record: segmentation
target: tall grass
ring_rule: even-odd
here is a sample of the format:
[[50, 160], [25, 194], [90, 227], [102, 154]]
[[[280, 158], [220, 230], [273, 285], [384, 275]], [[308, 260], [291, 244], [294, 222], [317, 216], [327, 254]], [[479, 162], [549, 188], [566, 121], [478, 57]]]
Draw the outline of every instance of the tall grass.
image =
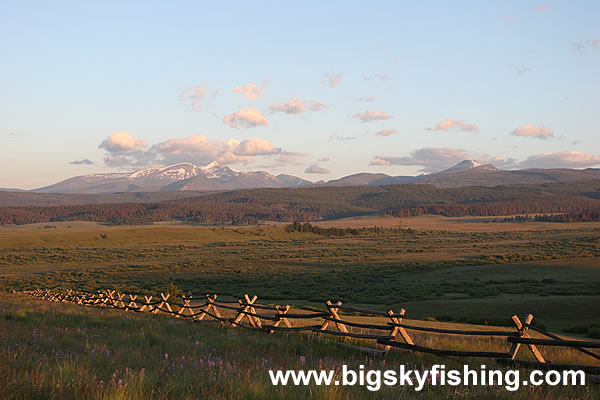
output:
[[[323, 368], [340, 370], [343, 363], [355, 368], [362, 364], [371, 369], [396, 369], [403, 364], [411, 368], [427, 368], [435, 363], [444, 363], [450, 368], [463, 366], [463, 361], [401, 351], [391, 351], [385, 359], [367, 358], [362, 354], [300, 334], [267, 334], [240, 329], [234, 329], [211, 323], [195, 323], [159, 315], [125, 313], [117, 310], [105, 310], [66, 304], [45, 302], [16, 295], [0, 294], [0, 398], [5, 399], [248, 399], [288, 399], [421, 398], [427, 399], [452, 398], [510, 399], [514, 398], [541, 399], [594, 399], [600, 397], [600, 392], [595, 385], [580, 388], [560, 387], [527, 387], [513, 394], [500, 387], [451, 387], [427, 386], [423, 392], [417, 393], [410, 387], [384, 387], [378, 392], [370, 392], [365, 387], [321, 386], [272, 386], [267, 373], [268, 369], [300, 369]], [[482, 339], [477, 343], [462, 342], [448, 343], [441, 338], [433, 343], [437, 347], [496, 346]], [[472, 365], [476, 367], [487, 360], [473, 360]]]

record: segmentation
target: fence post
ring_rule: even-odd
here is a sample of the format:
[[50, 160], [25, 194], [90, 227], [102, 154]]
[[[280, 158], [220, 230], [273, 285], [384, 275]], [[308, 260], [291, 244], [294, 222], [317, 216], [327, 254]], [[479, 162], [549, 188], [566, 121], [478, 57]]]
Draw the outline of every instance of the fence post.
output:
[[247, 294], [245, 294], [243, 299], [246, 301], [245, 305], [242, 299], [238, 300], [238, 304], [239, 303], [242, 310], [238, 314], [235, 318], [233, 322], [234, 326], [242, 321], [244, 317], [247, 317], [252, 327], [259, 328], [261, 327], [261, 322], [259, 318], [252, 315], [256, 315], [256, 309], [250, 305], [255, 303], [258, 297], [255, 295], [251, 300]]
[[[330, 314], [330, 318], [336, 319], [337, 320], [341, 320], [337, 312], [340, 309], [336, 305], [339, 306], [343, 304], [339, 300], [334, 306], [329, 299], [326, 304]], [[349, 333], [345, 325], [339, 322], [334, 322], [337, 328], [340, 332]], [[320, 328], [320, 330], [326, 330], [329, 324], [329, 320], [325, 319], [323, 323]]]
[[161, 301], [161, 303], [151, 312], [156, 313], [158, 313], [159, 309], [162, 309], [163, 304], [167, 310], [172, 313], [172, 310], [168, 302], [168, 300], [170, 296], [169, 294], [165, 295], [162, 293], [160, 293]]
[[[512, 315], [512, 320], [514, 324], [519, 332], [521, 337], [528, 338], [532, 337], [528, 334], [527, 330], [533, 319], [533, 314], [528, 314], [525, 320], [525, 327], [517, 315]], [[539, 363], [546, 363], [546, 361], [540, 352], [534, 344], [529, 344], [527, 345], [534, 356]], [[513, 343], [509, 351], [509, 354], [512, 360], [514, 360], [521, 345], [520, 343]]]
[[[403, 307], [398, 315], [394, 314], [393, 310], [389, 310], [387, 313], [390, 318], [395, 325], [393, 325], [393, 328], [390, 334], [393, 338], [394, 341], [396, 336], [399, 333], [405, 342], [410, 345], [414, 345], [414, 343], [404, 328], [396, 325], [400, 325], [405, 314], [405, 310]], [[389, 344], [384, 347], [384, 351], [389, 351], [391, 347]]]
[[185, 310], [188, 310], [189, 315], [194, 319], [195, 319], [195, 317], [192, 309], [191, 308], [190, 302], [192, 298], [192, 296], [191, 295], [188, 299], [185, 295], [182, 295], [182, 299], [184, 303], [184, 305], [179, 311], [177, 315], [177, 317], [185, 315], [184, 314]]
[[145, 302], [140, 309], [142, 312], [146, 310], [147, 307], [148, 309], [149, 310], [147, 311], [152, 312], [153, 306], [151, 305], [150, 304], [153, 296], [148, 296], [144, 295]]

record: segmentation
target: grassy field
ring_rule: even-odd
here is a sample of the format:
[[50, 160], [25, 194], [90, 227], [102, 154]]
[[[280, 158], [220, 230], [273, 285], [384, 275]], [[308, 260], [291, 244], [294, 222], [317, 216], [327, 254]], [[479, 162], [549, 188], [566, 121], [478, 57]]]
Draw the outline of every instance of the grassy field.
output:
[[[491, 223], [481, 218], [467, 219], [427, 217], [399, 219], [388, 217], [358, 218], [324, 222], [323, 227], [360, 228], [364, 226], [386, 227], [333, 236], [302, 232], [288, 232], [280, 223], [246, 227], [185, 225], [164, 223], [148, 226], [108, 226], [84, 222], [56, 223], [0, 227], [0, 289], [8, 291], [40, 288], [94, 291], [111, 287], [125, 293], [158, 295], [172, 282], [186, 294], [219, 293], [219, 299], [235, 300], [245, 293], [258, 296], [261, 303], [294, 305], [295, 309], [322, 309], [326, 299], [381, 310], [405, 308], [411, 324], [451, 328], [455, 322], [509, 327], [512, 314], [535, 314], [534, 324], [565, 335], [595, 338], [600, 330], [600, 225], [596, 223], [569, 224], [537, 223]], [[288, 388], [271, 386], [266, 370], [270, 368], [339, 368], [344, 363], [354, 366], [366, 363], [374, 368], [396, 368], [402, 364], [426, 368], [437, 362], [461, 367], [464, 361], [399, 351], [390, 353], [385, 361], [368, 359], [362, 354], [298, 334], [274, 335], [176, 320], [162, 316], [136, 314], [36, 301], [20, 295], [0, 294], [0, 399], [62, 398], [138, 399], [195, 398], [316, 398], [325, 399], [410, 397], [429, 398], [599, 398], [598, 388], [529, 388], [514, 394], [498, 388], [452, 388], [429, 387], [418, 395], [410, 388], [385, 388], [375, 394], [363, 388], [325, 387]], [[415, 342], [428, 346], [469, 350], [498, 351], [507, 344], [487, 339], [461, 339], [414, 333]], [[549, 347], [542, 352], [555, 362], [590, 364], [589, 356]], [[348, 315], [348, 319], [365, 322], [366, 316]], [[472, 360], [475, 366], [491, 360]]]
[[[414, 398], [427, 399], [450, 398], [523, 399], [594, 399], [600, 397], [600, 386], [572, 387], [555, 386], [523, 387], [516, 392], [509, 392], [501, 387], [447, 387], [427, 385], [419, 394], [410, 387], [383, 387], [377, 392], [371, 392], [364, 386], [272, 386], [268, 376], [268, 369], [323, 369], [339, 371], [343, 363], [356, 370], [362, 364], [368, 369], [426, 368], [442, 362], [449, 368], [463, 368], [465, 361], [401, 351], [391, 351], [385, 359], [366, 358], [364, 354], [301, 334], [268, 334], [222, 326], [212, 323], [195, 323], [162, 315], [129, 313], [32, 299], [22, 295], [0, 294], [0, 399], [192, 399], [203, 398], [226, 399], [291, 399]], [[446, 336], [435, 340], [435, 345], [442, 348], [497, 350], [499, 345], [507, 345], [490, 339], [461, 339]], [[586, 356], [568, 349], [545, 348], [543, 353], [554, 360], [587, 363]], [[493, 367], [489, 360], [474, 359], [468, 362], [475, 370], [483, 362]], [[427, 339], [414, 334], [415, 341], [427, 344]]]
[[[469, 222], [484, 226], [487, 231], [466, 232], [461, 229], [467, 222], [439, 217], [404, 218], [402, 226], [433, 225], [448, 226], [447, 230], [430, 230], [390, 228], [339, 238], [324, 237], [310, 233], [286, 232], [282, 226], [220, 227], [162, 224], [150, 226], [106, 226], [85, 222], [43, 224], [0, 228], [0, 287], [5, 289], [68, 288], [93, 291], [112, 287], [124, 292], [158, 294], [172, 281], [183, 291], [196, 294], [217, 293], [226, 298], [236, 298], [244, 293], [255, 294], [264, 302], [318, 307], [329, 299], [380, 309], [405, 307], [409, 317], [497, 324], [507, 324], [512, 314], [534, 313], [536, 322], [557, 331], [590, 328], [599, 323], [597, 304], [600, 300], [600, 227], [597, 223], [577, 224], [504, 224]], [[371, 218], [339, 221], [338, 226], [378, 224], [381, 220]], [[522, 228], [516, 232], [511, 225], [518, 225]]]

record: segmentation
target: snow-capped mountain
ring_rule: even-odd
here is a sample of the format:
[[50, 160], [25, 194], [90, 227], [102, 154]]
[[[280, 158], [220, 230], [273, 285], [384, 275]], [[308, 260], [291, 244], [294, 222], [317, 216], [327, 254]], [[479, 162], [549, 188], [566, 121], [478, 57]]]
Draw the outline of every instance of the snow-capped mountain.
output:
[[50, 186], [37, 189], [33, 191], [48, 193], [101, 193], [134, 192], [171, 190], [226, 190], [255, 188], [299, 186], [311, 184], [311, 182], [289, 175], [283, 175], [275, 176], [263, 171], [245, 172], [238, 171], [216, 161], [214, 161], [204, 166], [198, 166], [191, 163], [185, 162], [163, 167], [152, 167], [129, 173], [118, 173], [92, 174], [74, 177]]
[[202, 173], [203, 172], [202, 168], [191, 163], [184, 162], [161, 168], [149, 168], [132, 173], [128, 175], [128, 179], [137, 183], [156, 184], [165, 184], [181, 180], [188, 179]]
[[443, 173], [447, 172], [460, 171], [466, 170], [478, 167], [482, 165], [482, 164], [474, 160], [464, 160], [459, 163], [441, 172]]
[[207, 178], [216, 180], [219, 182], [227, 182], [236, 177], [241, 175], [242, 173], [218, 162], [214, 161], [209, 164], [205, 166], [200, 168]]

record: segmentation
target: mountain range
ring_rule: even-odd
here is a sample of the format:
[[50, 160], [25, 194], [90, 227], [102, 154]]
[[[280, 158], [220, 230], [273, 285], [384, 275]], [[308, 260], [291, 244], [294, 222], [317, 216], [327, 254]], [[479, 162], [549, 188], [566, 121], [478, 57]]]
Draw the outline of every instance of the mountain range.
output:
[[200, 166], [185, 162], [163, 167], [148, 168], [130, 173], [108, 173], [92, 174], [73, 177], [52, 185], [32, 190], [31, 192], [48, 193], [99, 194], [180, 191], [222, 191], [259, 188], [279, 188], [309, 186], [377, 186], [393, 184], [430, 184], [443, 188], [470, 186], [485, 186], [489, 187], [518, 184], [537, 184], [555, 182], [570, 182], [600, 179], [600, 169], [589, 168], [584, 170], [570, 169], [545, 169], [499, 170], [490, 164], [481, 164], [472, 160], [465, 160], [452, 167], [438, 173], [415, 176], [392, 176], [381, 173], [359, 173], [328, 181], [315, 183], [290, 175], [283, 174], [273, 175], [263, 171], [244, 172], [233, 169], [216, 161], [204, 166]]
[[198, 166], [194, 164], [185, 162], [163, 167], [148, 168], [130, 173], [114, 173], [92, 174], [73, 177], [52, 185], [33, 190], [34, 192], [47, 193], [93, 193], [146, 192], [182, 190], [226, 190], [260, 188], [278, 188], [310, 185], [312, 182], [289, 175], [283, 174], [275, 176], [263, 171], [247, 172], [238, 171], [215, 161], [205, 166]]

